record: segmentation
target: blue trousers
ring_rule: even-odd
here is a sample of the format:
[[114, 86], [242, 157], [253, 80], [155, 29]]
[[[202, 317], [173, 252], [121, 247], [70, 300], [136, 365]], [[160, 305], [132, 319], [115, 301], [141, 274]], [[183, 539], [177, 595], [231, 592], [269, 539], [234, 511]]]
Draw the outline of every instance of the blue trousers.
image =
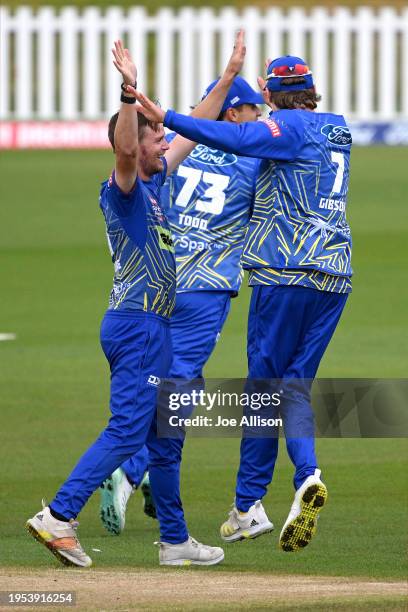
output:
[[[229, 311], [231, 297], [229, 292], [208, 291], [177, 293], [176, 305], [170, 323], [173, 351], [173, 358], [169, 378], [176, 378], [183, 379], [180, 383], [201, 379], [204, 387], [203, 374], [203, 369], [215, 346]], [[151, 475], [149, 455], [148, 449], [144, 447], [121, 465], [129, 481], [138, 486], [143, 477], [144, 472], [148, 469]], [[184, 439], [169, 439], [167, 443], [172, 447], [180, 462]], [[182, 393], [182, 388], [177, 390]]]
[[[314, 379], [320, 362], [337, 325], [348, 296], [344, 294], [326, 292], [299, 286], [274, 286], [258, 285], [253, 288], [248, 321], [248, 379]], [[263, 498], [272, 479], [278, 451], [279, 437], [264, 438], [243, 437], [241, 442], [240, 461], [236, 487], [236, 507], [244, 513], [259, 499]], [[295, 467], [294, 485], [297, 490], [307, 477], [315, 472], [317, 464], [313, 434], [306, 437], [289, 437], [285, 431], [288, 454]], [[310, 399], [310, 388], [305, 384], [301, 392], [296, 393], [289, 406], [291, 423], [302, 423], [303, 430], [314, 431], [314, 419]]]
[[111, 389], [110, 406], [112, 415], [106, 428], [82, 457], [50, 505], [52, 509], [68, 519], [76, 517], [90, 496], [112, 472], [126, 460], [146, 445], [149, 453], [150, 479], [159, 522], [162, 541], [174, 544], [186, 541], [188, 537], [179, 491], [178, 467], [180, 458], [169, 441], [156, 436], [157, 378], [167, 378], [172, 358], [170, 326], [168, 321], [154, 314], [139, 312], [107, 311], [101, 326], [101, 344], [111, 369]]

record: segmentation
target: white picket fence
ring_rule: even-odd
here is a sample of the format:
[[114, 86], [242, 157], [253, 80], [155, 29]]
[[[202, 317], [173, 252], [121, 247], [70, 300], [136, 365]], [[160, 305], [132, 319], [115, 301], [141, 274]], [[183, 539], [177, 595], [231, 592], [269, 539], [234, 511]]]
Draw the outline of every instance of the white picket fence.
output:
[[176, 12], [166, 7], [150, 16], [142, 6], [126, 10], [116, 7], [107, 9], [66, 7], [59, 11], [46, 6], [35, 11], [27, 7], [20, 7], [14, 11], [0, 7], [0, 119], [100, 119], [108, 116], [118, 108], [120, 78], [112, 64], [110, 50], [115, 39], [123, 37], [137, 62], [140, 88], [159, 99], [163, 107], [172, 107], [184, 112], [199, 99], [205, 88], [219, 73], [230, 53], [235, 32], [240, 26], [246, 29], [247, 55], [243, 75], [256, 87], [256, 75], [263, 73], [263, 59], [289, 53], [305, 57], [312, 68], [323, 101], [320, 108], [346, 114], [350, 119], [369, 120], [392, 120], [408, 116], [408, 7], [401, 10], [386, 6], [377, 11], [366, 6], [352, 10], [341, 6], [333, 10], [318, 7], [308, 11], [301, 8], [284, 9], [273, 7], [266, 10], [251, 7], [240, 11], [230, 7], [219, 10], [184, 8]]

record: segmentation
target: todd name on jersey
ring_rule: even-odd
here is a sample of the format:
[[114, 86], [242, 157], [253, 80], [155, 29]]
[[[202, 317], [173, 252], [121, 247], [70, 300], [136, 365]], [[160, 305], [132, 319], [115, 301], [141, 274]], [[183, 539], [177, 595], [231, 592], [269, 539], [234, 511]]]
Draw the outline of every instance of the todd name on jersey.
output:
[[[192, 152], [168, 178], [162, 190], [162, 201], [172, 232], [176, 255], [177, 277], [177, 290], [225, 290], [238, 291], [243, 275], [240, 260], [246, 232], [252, 209], [255, 192], [255, 183], [259, 161], [253, 158], [241, 157], [198, 144]], [[174, 134], [169, 134], [168, 139], [174, 138]]]

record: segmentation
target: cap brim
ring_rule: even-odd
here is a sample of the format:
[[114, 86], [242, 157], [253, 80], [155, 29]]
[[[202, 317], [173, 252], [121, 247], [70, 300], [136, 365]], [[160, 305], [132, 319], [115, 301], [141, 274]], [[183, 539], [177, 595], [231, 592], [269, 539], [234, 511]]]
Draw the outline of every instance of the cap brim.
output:
[[254, 94], [250, 96], [246, 96], [240, 99], [239, 102], [233, 105], [228, 106], [227, 108], [232, 108], [236, 107], [241, 106], [244, 104], [253, 104], [257, 105], [261, 104], [265, 104], [262, 94], [254, 93]]
[[255, 94], [253, 104], [265, 104], [265, 102], [263, 96], [260, 94]]

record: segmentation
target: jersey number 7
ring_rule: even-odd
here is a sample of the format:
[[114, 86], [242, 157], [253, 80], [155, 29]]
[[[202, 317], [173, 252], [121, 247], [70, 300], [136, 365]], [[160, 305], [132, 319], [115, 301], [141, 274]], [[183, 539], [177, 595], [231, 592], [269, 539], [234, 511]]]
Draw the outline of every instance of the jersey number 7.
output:
[[338, 166], [335, 179], [332, 190], [331, 194], [340, 193], [342, 188], [345, 168], [344, 154], [339, 152], [332, 152], [331, 155], [332, 162]]

